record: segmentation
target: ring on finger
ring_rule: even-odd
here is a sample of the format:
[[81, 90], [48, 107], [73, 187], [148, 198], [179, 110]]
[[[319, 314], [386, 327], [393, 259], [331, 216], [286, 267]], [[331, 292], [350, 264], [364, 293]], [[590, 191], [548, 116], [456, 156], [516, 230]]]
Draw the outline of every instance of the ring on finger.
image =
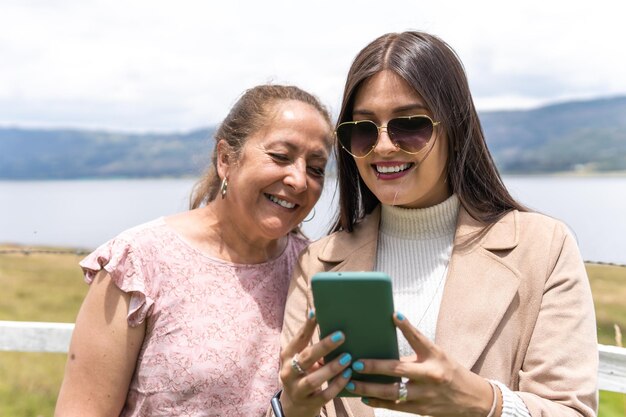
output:
[[305, 371], [302, 367], [298, 359], [298, 354], [295, 354], [291, 360], [291, 365], [292, 369], [298, 373], [299, 375], [303, 375], [306, 373]]
[[406, 402], [407, 400], [408, 394], [408, 390], [406, 382], [402, 381], [399, 383], [398, 390], [398, 398], [396, 402], [400, 403], [402, 402]]

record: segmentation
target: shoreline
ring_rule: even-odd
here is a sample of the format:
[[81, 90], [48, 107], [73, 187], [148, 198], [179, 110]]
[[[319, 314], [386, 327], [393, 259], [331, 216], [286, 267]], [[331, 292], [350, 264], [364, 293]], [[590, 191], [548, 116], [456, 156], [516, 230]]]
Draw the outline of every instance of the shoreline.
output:
[[34, 254], [65, 254], [81, 256], [87, 255], [94, 250], [82, 247], [67, 247], [48, 245], [35, 245], [21, 244], [9, 242], [0, 242], [0, 255], [17, 254], [29, 255]]

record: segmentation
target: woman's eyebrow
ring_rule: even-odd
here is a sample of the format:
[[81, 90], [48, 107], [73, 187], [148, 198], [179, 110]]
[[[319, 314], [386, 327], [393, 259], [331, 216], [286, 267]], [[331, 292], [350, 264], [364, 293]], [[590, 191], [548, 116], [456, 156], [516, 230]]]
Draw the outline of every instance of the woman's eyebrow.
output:
[[[277, 145], [281, 145], [286, 147], [290, 152], [298, 152], [300, 149], [300, 147], [288, 140], [279, 139], [272, 142], [268, 145], [270, 146]], [[329, 156], [327, 150], [321, 150], [317, 151], [315, 150], [310, 153], [313, 158], [321, 158], [328, 159]]]

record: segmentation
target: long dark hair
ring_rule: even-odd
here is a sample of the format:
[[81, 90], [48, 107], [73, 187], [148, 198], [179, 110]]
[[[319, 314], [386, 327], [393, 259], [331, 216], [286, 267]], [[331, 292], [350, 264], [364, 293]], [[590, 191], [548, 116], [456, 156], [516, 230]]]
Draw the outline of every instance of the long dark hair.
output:
[[215, 133], [215, 146], [212, 154], [211, 163], [204, 174], [194, 186], [190, 199], [190, 208], [195, 209], [215, 199], [219, 189], [221, 180], [217, 172], [217, 159], [218, 155], [217, 143], [224, 139], [237, 157], [249, 137], [268, 125], [271, 121], [273, 108], [279, 101], [293, 100], [302, 102], [311, 105], [323, 116], [330, 127], [331, 119], [328, 111], [315, 96], [295, 86], [266, 84], [247, 89], [232, 108]]
[[[462, 205], [472, 217], [486, 223], [493, 223], [509, 211], [514, 209], [528, 211], [512, 197], [504, 185], [485, 142], [483, 131], [473, 102], [462, 63], [453, 49], [438, 37], [422, 32], [411, 31], [407, 32], [385, 34], [366, 46], [356, 57], [349, 71], [344, 91], [342, 106], [337, 123], [352, 120], [352, 115], [355, 95], [364, 80], [383, 70], [391, 70], [404, 79], [425, 101], [436, 120], [441, 122], [448, 139], [447, 179], [453, 193], [457, 194]], [[364, 183], [359, 174], [354, 159], [337, 144], [336, 149], [340, 195], [340, 211], [333, 230], [345, 230], [351, 233], [355, 224], [381, 203]]]

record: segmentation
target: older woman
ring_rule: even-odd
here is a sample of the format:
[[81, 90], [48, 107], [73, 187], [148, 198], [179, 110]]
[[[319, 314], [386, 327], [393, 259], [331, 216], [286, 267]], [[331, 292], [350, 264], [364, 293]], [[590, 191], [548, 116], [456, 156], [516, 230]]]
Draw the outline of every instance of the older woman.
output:
[[267, 406], [266, 399], [277, 387], [275, 375], [278, 370], [279, 338], [288, 283], [298, 254], [307, 242], [297, 229], [321, 195], [332, 138], [329, 115], [317, 99], [294, 86], [264, 85], [247, 90], [232, 109], [215, 134], [216, 146], [208, 173], [197, 185], [192, 201], [192, 210], [144, 224], [124, 232], [99, 248], [81, 262], [90, 288], [78, 315], [56, 410], [56, 416], [260, 416]]
[[[349, 72], [337, 129], [340, 194], [340, 211], [335, 233], [315, 243], [304, 252], [291, 285], [285, 313], [281, 377], [284, 387], [280, 400], [286, 417], [319, 415], [369, 417], [417, 415], [442, 416], [594, 416], [597, 403], [596, 377], [598, 361], [594, 309], [585, 269], [572, 234], [559, 220], [530, 212], [513, 199], [502, 182], [487, 148], [462, 65], [453, 50], [439, 38], [422, 32], [389, 33], [375, 40], [358, 54]], [[403, 337], [399, 338], [401, 361], [360, 358], [338, 359], [322, 366], [319, 360], [332, 349], [337, 349], [351, 335], [331, 336], [309, 346], [309, 340], [318, 341], [309, 284], [315, 272], [326, 271], [376, 270], [388, 273], [392, 277], [395, 306], [400, 312], [392, 317]], [[390, 375], [403, 378], [396, 384], [366, 383], [353, 378], [357, 373]], [[344, 387], [361, 398], [330, 401]]]

